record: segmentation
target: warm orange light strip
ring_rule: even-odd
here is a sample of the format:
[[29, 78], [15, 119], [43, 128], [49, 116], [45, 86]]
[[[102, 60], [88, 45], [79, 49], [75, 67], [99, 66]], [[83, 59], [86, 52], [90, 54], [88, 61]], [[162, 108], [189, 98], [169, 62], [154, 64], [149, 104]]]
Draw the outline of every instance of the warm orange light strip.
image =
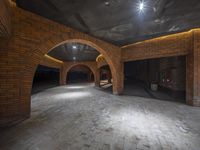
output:
[[47, 58], [59, 63], [63, 63], [63, 61], [57, 59], [50, 56], [46, 54], [45, 53], [45, 57], [47, 57]]
[[12, 5], [16, 6], [16, 0], [9, 0], [9, 3]]
[[96, 58], [96, 62], [100, 61], [105, 60], [102, 54], [101, 54]]
[[192, 29], [188, 31], [177, 33], [167, 35], [159, 37], [146, 40], [134, 43], [123, 46], [120, 48], [125, 48], [133, 45], [140, 44], [141, 43], [150, 41], [155, 40], [163, 39], [171, 36], [171, 37], [176, 35], [187, 34], [188, 34], [196, 30], [200, 30], [200, 28], [195, 28], [197, 29]]

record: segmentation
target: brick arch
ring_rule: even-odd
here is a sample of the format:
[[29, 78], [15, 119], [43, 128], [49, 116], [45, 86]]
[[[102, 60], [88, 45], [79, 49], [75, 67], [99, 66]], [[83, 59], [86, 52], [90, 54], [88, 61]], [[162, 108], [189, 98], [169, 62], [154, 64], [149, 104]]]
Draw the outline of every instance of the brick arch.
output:
[[76, 33], [76, 32], [69, 36], [68, 34], [61, 36], [59, 33], [55, 36], [44, 42], [43, 42], [30, 52], [29, 52], [25, 58], [25, 63], [26, 65], [21, 73], [20, 78], [20, 99], [23, 104], [24, 105], [20, 105], [20, 110], [21, 115], [27, 115], [24, 117], [29, 117], [31, 108], [30, 109], [30, 104], [32, 84], [33, 78], [37, 67], [40, 63], [45, 54], [46, 54], [54, 48], [62, 44], [69, 42], [73, 42], [85, 44], [90, 46], [94, 48], [102, 54], [108, 63], [109, 67], [110, 67], [113, 78], [113, 93], [115, 94], [119, 94], [122, 92], [123, 86], [121, 83], [122, 79], [121, 79], [123, 72], [119, 72], [123, 70], [122, 69], [117, 67], [119, 67], [120, 59], [121, 57], [117, 56], [113, 57], [115, 53], [113, 54], [114, 49], [112, 48], [118, 48], [114, 46], [109, 46], [111, 45], [106, 43], [106, 44], [102, 41], [91, 38], [87, 39], [88, 38], [84, 36], [80, 38], [79, 32]]
[[[0, 79], [3, 83], [7, 83], [2, 85], [2, 89], [0, 93], [2, 95], [1, 100], [7, 104], [5, 108], [3, 104], [0, 105], [1, 111], [6, 113], [0, 115], [0, 124], [5, 124], [11, 122], [19, 121], [29, 117], [30, 115], [30, 105], [31, 95], [32, 81], [37, 67], [41, 62], [46, 54], [56, 46], [58, 46], [61, 44], [69, 42], [76, 42], [86, 44], [94, 48], [102, 54], [103, 54], [110, 67], [111, 68], [114, 82], [113, 85], [113, 93], [119, 94], [123, 89], [123, 82], [122, 78], [123, 74], [123, 66], [121, 62], [121, 48], [88, 35], [73, 29], [49, 20], [26, 11], [16, 7], [12, 7], [12, 34], [9, 39], [0, 40], [0, 47], [6, 51], [0, 51], [2, 52], [0, 56], [1, 60], [1, 66], [5, 65], [8, 67], [2, 67], [0, 75], [4, 78]], [[14, 90], [10, 90], [10, 86], [12, 89], [14, 86]], [[5, 91], [7, 93], [5, 96]], [[9, 101], [9, 104], [6, 103]], [[5, 85], [8, 84], [9, 86]]]
[[[100, 53], [103, 55], [111, 70], [111, 71], [113, 78], [113, 93], [116, 94], [120, 94], [122, 89], [118, 89], [119, 85], [121, 85], [121, 79], [117, 79], [120, 77], [121, 78], [118, 74], [119, 74], [119, 69], [122, 70], [119, 67], [121, 63], [120, 54], [121, 56], [121, 50], [117, 47], [97, 39], [87, 36], [80, 36], [80, 32], [74, 32], [73, 30], [72, 34], [68, 34], [64, 35], [59, 33], [55, 35], [51, 38], [43, 42], [39, 45], [33, 50], [31, 52], [27, 53], [26, 60], [25, 59], [27, 65], [26, 66], [24, 70], [21, 74], [22, 79], [20, 80], [27, 82], [26, 76], [33, 76], [36, 69], [38, 64], [40, 64], [41, 61], [45, 54], [49, 52], [54, 48], [65, 43], [69, 43], [74, 42], [88, 45], [94, 48]], [[32, 77], [31, 81], [31, 85], [32, 85], [32, 81], [33, 77]], [[119, 56], [114, 56], [117, 54]], [[26, 87], [25, 89], [30, 89]], [[32, 68], [32, 71], [29, 69]], [[25, 71], [29, 70], [28, 71], [28, 72]]]
[[96, 62], [88, 61], [86, 62], [66, 62], [64, 63], [61, 75], [61, 79], [60, 83], [61, 85], [65, 85], [66, 84], [66, 80], [68, 72], [74, 67], [79, 66], [84, 66], [90, 69], [94, 76], [94, 82], [98, 81], [97, 80], [96, 78], [97, 70], [97, 66]]

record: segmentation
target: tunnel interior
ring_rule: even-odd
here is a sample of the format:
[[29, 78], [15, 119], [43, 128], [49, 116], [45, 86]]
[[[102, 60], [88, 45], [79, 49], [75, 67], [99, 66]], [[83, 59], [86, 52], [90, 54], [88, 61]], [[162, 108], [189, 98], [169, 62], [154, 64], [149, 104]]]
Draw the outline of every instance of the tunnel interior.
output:
[[91, 71], [89, 67], [82, 65], [77, 65], [79, 66], [75, 66], [70, 69], [67, 74], [66, 81], [67, 83], [65, 84], [72, 83], [89, 83], [94, 82], [94, 75], [92, 71]]
[[42, 65], [38, 65], [38, 66], [35, 73], [32, 85], [32, 89], [31, 93], [34, 94], [42, 91], [46, 89], [54, 87], [59, 86], [59, 69], [48, 67]]
[[172, 101], [176, 101], [185, 103], [186, 87], [186, 59], [183, 55], [178, 57], [169, 57], [165, 58], [151, 59], [135, 61], [126, 62], [124, 65], [124, 76], [125, 74], [124, 83], [125, 87], [124, 94], [127, 95], [131, 95], [144, 97], [148, 97]]

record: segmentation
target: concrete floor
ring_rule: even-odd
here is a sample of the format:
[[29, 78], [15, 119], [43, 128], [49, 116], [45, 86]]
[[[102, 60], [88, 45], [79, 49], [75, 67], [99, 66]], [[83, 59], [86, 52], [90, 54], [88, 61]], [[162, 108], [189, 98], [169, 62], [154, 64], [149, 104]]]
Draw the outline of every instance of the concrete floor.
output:
[[32, 111], [31, 118], [13, 127], [1, 131], [0, 136], [0, 150], [111, 150], [150, 150], [200, 150], [200, 108], [192, 107], [179, 103], [157, 100], [149, 98], [144, 98], [133, 96], [116, 96], [93, 87], [93, 84], [76, 84], [74, 85], [64, 86], [52, 88], [36, 94], [32, 95]]

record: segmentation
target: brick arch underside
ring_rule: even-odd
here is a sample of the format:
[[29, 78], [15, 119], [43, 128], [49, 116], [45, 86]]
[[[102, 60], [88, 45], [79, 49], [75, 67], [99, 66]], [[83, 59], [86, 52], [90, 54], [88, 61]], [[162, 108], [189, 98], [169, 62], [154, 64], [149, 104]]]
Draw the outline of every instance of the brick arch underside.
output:
[[69, 67], [66, 71], [65, 78], [66, 78], [66, 82], [67, 82], [68, 72], [69, 74], [70, 70], [77, 66], [83, 66], [87, 68], [91, 71], [94, 76], [94, 83], [95, 81], [95, 70], [90, 66], [89, 65], [80, 63], [81, 64], [75, 64]]
[[[110, 67], [113, 77], [114, 82], [113, 83], [113, 93], [120, 94], [123, 88], [123, 84], [120, 83], [124, 80], [121, 79], [122, 75], [118, 73], [123, 71], [120, 65], [121, 63], [121, 49], [113, 45], [92, 37], [88, 35], [51, 21], [17, 8], [14, 15], [17, 20], [14, 20], [15, 24], [23, 24], [23, 21], [25, 21], [23, 28], [20, 30], [16, 30], [16, 34], [20, 34], [20, 36], [24, 36], [28, 39], [31, 39], [30, 42], [34, 41], [32, 49], [29, 49], [22, 54], [20, 59], [24, 61], [21, 69], [18, 74], [19, 80], [19, 94], [18, 111], [20, 116], [29, 117], [30, 115], [30, 104], [32, 83], [35, 72], [38, 65], [41, 61], [45, 54], [46, 54], [55, 47], [65, 43], [71, 42], [75, 42], [85, 44], [90, 46], [96, 49], [100, 53], [104, 56]], [[15, 16], [19, 13], [24, 15], [19, 16]], [[27, 22], [27, 18], [30, 19]], [[20, 26], [15, 28], [21, 28]], [[21, 21], [18, 23], [16, 22]]]
[[90, 70], [94, 76], [94, 81], [95, 83], [97, 79], [96, 78], [97, 74], [96, 76], [97, 71], [97, 67], [95, 62], [93, 63], [94, 62], [90, 63], [85, 62], [87, 63], [81, 62], [80, 63], [78, 62], [74, 64], [72, 63], [67, 66], [69, 67], [66, 67], [63, 71], [63, 76], [62, 74], [63, 78], [62, 76], [63, 82], [62, 84], [64, 84], [62, 85], [66, 84], [67, 80], [67, 76], [70, 70], [75, 67], [78, 66], [83, 66], [90, 69]]
[[[60, 37], [59, 35], [57, 36], [50, 40], [50, 42], [52, 44], [47, 43], [49, 42], [41, 44], [36, 50], [29, 54], [29, 58], [27, 55], [26, 60], [26, 65], [23, 71], [21, 72], [20, 79], [21, 84], [20, 85], [20, 96], [21, 96], [20, 100], [27, 103], [22, 105], [20, 106], [26, 108], [20, 108], [26, 112], [30, 112], [30, 104], [32, 83], [36, 69], [38, 65], [46, 53], [48, 53], [56, 44], [56, 46], [63, 43], [64, 42], [57, 41], [59, 38], [61, 41], [70, 42], [78, 42], [84, 44], [90, 45], [91, 47], [96, 48], [99, 52], [105, 54], [103, 55], [107, 55], [105, 51], [101, 48], [95, 44], [90, 41], [85, 40], [81, 39], [75, 39], [75, 35], [74, 34], [74, 39], [70, 39], [73, 37], [67, 37], [64, 39], [58, 37]], [[117, 72], [113, 63], [111, 59], [107, 56], [107, 61], [111, 69], [111, 71], [114, 76], [113, 76], [115, 84], [117, 81], [116, 76]], [[66, 38], [71, 38], [68, 40], [66, 40]], [[60, 42], [59, 44], [56, 42]], [[28, 117], [30, 115], [29, 113]]]

